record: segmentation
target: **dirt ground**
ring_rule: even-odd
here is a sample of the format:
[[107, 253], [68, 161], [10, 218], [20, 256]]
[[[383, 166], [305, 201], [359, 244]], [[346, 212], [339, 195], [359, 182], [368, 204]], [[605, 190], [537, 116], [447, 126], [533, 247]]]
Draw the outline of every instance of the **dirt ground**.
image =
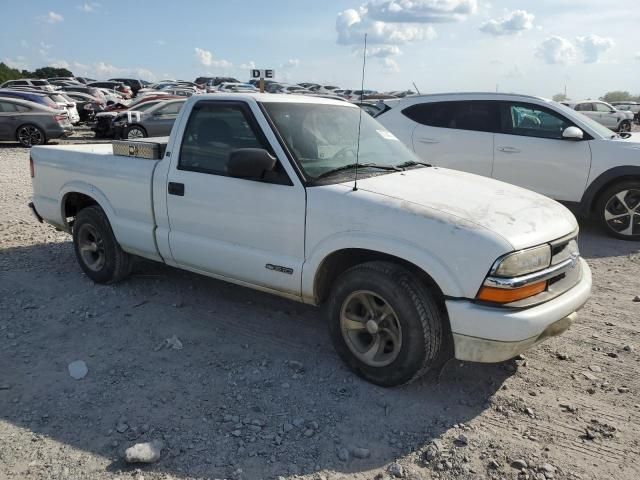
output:
[[[69, 237], [35, 221], [26, 209], [31, 193], [27, 149], [0, 143], [0, 479], [264, 479], [281, 478], [332, 479], [382, 479], [394, 476], [412, 479], [640, 479], [640, 300], [640, 244], [609, 239], [588, 223], [581, 224], [580, 249], [593, 270], [593, 295], [568, 333], [540, 345], [517, 360], [497, 365], [449, 363], [440, 371], [404, 388], [384, 389], [368, 384], [347, 371], [332, 349], [321, 310], [149, 262], [137, 262], [132, 278], [114, 286], [95, 286], [77, 267]], [[159, 462], [138, 468], [123, 462], [123, 451], [134, 443], [160, 439], [164, 446]], [[79, 359], [88, 365], [88, 374], [78, 381], [69, 376], [68, 365]]]

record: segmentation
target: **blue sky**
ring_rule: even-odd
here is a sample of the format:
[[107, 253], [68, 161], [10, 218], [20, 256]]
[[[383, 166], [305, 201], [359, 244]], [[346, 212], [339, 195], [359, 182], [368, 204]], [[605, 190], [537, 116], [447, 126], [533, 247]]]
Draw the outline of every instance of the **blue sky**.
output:
[[0, 33], [0, 60], [18, 68], [35, 68], [50, 64], [67, 67], [75, 73], [102, 79], [114, 76], [133, 76], [146, 79], [179, 78], [193, 80], [196, 76], [209, 74], [232, 75], [244, 81], [251, 66], [276, 69], [276, 78], [287, 82], [314, 81], [352, 88], [359, 86], [361, 43], [365, 31], [370, 39], [366, 88], [382, 90], [411, 88], [414, 81], [422, 92], [499, 90], [550, 96], [566, 88], [571, 98], [597, 97], [609, 90], [621, 89], [640, 94], [640, 0], [563, 0], [359, 0], [290, 1], [278, 0], [233, 2], [176, 0], [92, 2], [30, 0], [28, 9], [21, 2], [10, 2], [3, 6], [3, 27]]

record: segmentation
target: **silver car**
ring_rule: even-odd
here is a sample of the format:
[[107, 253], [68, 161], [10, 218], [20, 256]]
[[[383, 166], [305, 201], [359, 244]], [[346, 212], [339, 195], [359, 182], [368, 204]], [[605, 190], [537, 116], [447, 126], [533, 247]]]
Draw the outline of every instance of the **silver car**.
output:
[[614, 131], [621, 132], [630, 132], [633, 116], [628, 115], [627, 112], [620, 111], [608, 103], [601, 101], [586, 100], [578, 102], [561, 102], [564, 104], [583, 114]]
[[41, 145], [52, 139], [62, 138], [71, 135], [74, 131], [66, 112], [50, 108], [43, 105], [28, 101], [14, 98], [0, 98], [0, 141], [18, 141], [23, 147], [30, 147], [34, 145]]
[[133, 111], [124, 112], [113, 122], [112, 127], [116, 138], [129, 138], [129, 139], [150, 137], [165, 136], [169, 135], [180, 110], [186, 101], [186, 99], [171, 100], [163, 101], [152, 107], [147, 109], [143, 112]]

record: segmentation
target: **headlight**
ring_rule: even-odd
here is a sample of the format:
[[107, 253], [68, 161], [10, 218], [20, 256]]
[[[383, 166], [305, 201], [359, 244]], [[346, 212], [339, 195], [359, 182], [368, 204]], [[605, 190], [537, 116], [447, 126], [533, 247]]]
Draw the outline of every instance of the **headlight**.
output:
[[499, 261], [493, 270], [493, 275], [501, 277], [515, 277], [520, 276], [547, 268], [551, 262], [551, 249], [549, 245], [543, 245], [541, 246], [532, 248], [525, 250], [518, 251], [508, 255]]

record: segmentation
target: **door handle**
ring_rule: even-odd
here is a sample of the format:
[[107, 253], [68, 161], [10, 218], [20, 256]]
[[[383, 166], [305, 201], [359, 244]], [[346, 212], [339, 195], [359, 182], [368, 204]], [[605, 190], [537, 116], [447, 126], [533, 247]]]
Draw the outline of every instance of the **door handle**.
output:
[[170, 195], [183, 196], [184, 196], [184, 190], [185, 192], [184, 184], [182, 183], [169, 182], [168, 185], [168, 192]]
[[429, 144], [434, 144], [439, 143], [439, 140], [428, 138], [418, 138], [418, 141], [422, 143]]
[[507, 146], [503, 146], [505, 147], [499, 147], [498, 150], [505, 153], [520, 153], [521, 151], [520, 149], [513, 147]]

